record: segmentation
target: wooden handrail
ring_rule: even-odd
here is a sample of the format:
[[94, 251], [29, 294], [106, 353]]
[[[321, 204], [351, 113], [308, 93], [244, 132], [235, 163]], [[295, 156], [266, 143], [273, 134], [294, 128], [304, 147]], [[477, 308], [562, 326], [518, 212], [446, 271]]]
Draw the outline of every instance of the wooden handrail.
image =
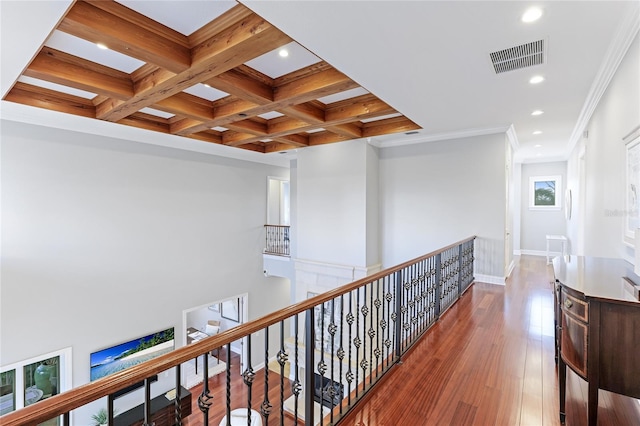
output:
[[473, 236], [419, 257], [316, 296], [297, 303], [275, 312], [186, 346], [177, 349], [169, 353], [92, 382], [77, 387], [0, 417], [1, 426], [21, 426], [27, 424], [37, 424], [58, 416], [132, 385], [140, 382], [147, 378], [193, 359], [203, 354], [224, 346], [286, 319], [311, 309], [315, 306], [333, 299], [365, 285], [401, 270], [406, 267], [465, 243], [474, 240], [477, 236]]
[[290, 228], [290, 225], [277, 225], [265, 224], [264, 227], [268, 227], [281, 228]]

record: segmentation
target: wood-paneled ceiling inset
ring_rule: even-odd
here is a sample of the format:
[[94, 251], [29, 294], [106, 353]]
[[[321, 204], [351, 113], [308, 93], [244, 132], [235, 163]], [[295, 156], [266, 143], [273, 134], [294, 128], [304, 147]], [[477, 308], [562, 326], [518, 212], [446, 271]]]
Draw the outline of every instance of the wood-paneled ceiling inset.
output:
[[[79, 0], [74, 3], [56, 29], [50, 41], [46, 42], [5, 98], [9, 101], [52, 110], [264, 153], [414, 130], [421, 128], [327, 63], [309, 53], [312, 63], [275, 77], [270, 76], [246, 64], [260, 63], [270, 53], [275, 61], [280, 60], [273, 52], [293, 42], [288, 36], [242, 5], [238, 4], [219, 15], [191, 34], [185, 35], [113, 0]], [[79, 53], [59, 40], [73, 40], [93, 48], [97, 43], [107, 46], [103, 57]], [[144, 64], [130, 73], [109, 63], [109, 56], [125, 55], [127, 60]], [[215, 96], [198, 95], [208, 88], [217, 90]], [[325, 103], [318, 99], [330, 97], [333, 102]]]

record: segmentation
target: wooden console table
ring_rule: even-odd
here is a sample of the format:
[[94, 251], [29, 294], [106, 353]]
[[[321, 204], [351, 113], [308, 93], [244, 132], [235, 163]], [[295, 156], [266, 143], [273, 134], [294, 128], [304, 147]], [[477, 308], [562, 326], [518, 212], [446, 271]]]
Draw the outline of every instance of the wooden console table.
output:
[[577, 256], [561, 256], [552, 260], [556, 282], [555, 294], [556, 306], [555, 312], [557, 328], [556, 337], [558, 364], [560, 403], [560, 421], [565, 423], [566, 365], [588, 383], [588, 425], [593, 426], [597, 425], [598, 390], [602, 389], [635, 398], [640, 398], [640, 357], [638, 351], [640, 340], [640, 303], [638, 296], [640, 277], [633, 273], [633, 265], [621, 259], [611, 259]]

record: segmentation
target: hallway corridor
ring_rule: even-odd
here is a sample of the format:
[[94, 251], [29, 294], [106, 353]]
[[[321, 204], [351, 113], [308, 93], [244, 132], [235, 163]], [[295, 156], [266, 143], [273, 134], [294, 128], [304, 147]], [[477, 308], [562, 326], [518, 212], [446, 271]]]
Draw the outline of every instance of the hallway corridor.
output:
[[[510, 426], [559, 425], [558, 388], [554, 350], [552, 271], [543, 257], [522, 256], [504, 287], [476, 282], [427, 334], [385, 380], [341, 425], [356, 426], [499, 425]], [[640, 424], [640, 401], [600, 390], [599, 426], [631, 426]], [[586, 425], [586, 383], [570, 371], [567, 384], [567, 426]]]

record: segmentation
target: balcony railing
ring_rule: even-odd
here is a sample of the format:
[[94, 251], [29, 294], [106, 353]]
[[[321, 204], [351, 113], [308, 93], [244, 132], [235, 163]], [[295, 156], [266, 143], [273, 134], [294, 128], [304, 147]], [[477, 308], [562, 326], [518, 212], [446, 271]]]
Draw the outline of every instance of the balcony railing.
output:
[[[197, 357], [203, 357], [203, 389], [197, 400], [202, 414], [194, 413], [188, 417], [203, 415], [203, 425], [219, 425], [222, 415], [214, 416], [212, 412], [225, 413], [229, 425], [232, 408], [243, 407], [245, 412], [261, 416], [264, 425], [268, 425], [270, 415], [279, 425], [316, 424], [323, 418], [320, 424], [336, 424], [403, 356], [473, 282], [474, 236], [418, 258], [309, 299], [133, 367], [52, 397], [1, 417], [0, 424], [7, 426], [36, 424], [62, 415], [67, 425], [73, 410], [104, 397], [108, 397], [109, 425], [113, 425], [113, 393], [144, 380], [144, 425], [151, 425], [150, 378], [163, 372], [171, 372], [177, 389], [181, 384], [181, 365]], [[207, 353], [218, 348], [225, 348], [230, 353], [231, 343], [240, 339], [246, 343], [247, 361], [241, 374], [232, 373], [230, 363], [226, 365], [225, 386], [212, 395], [208, 380]], [[183, 411], [179, 398], [175, 398], [175, 424], [182, 424]], [[275, 359], [279, 368], [279, 374], [269, 370], [266, 366]], [[253, 366], [264, 362], [265, 371], [256, 371]], [[286, 367], [291, 369], [286, 378]]]
[[282, 225], [265, 225], [266, 243], [264, 253], [283, 256], [290, 256], [290, 227]]

